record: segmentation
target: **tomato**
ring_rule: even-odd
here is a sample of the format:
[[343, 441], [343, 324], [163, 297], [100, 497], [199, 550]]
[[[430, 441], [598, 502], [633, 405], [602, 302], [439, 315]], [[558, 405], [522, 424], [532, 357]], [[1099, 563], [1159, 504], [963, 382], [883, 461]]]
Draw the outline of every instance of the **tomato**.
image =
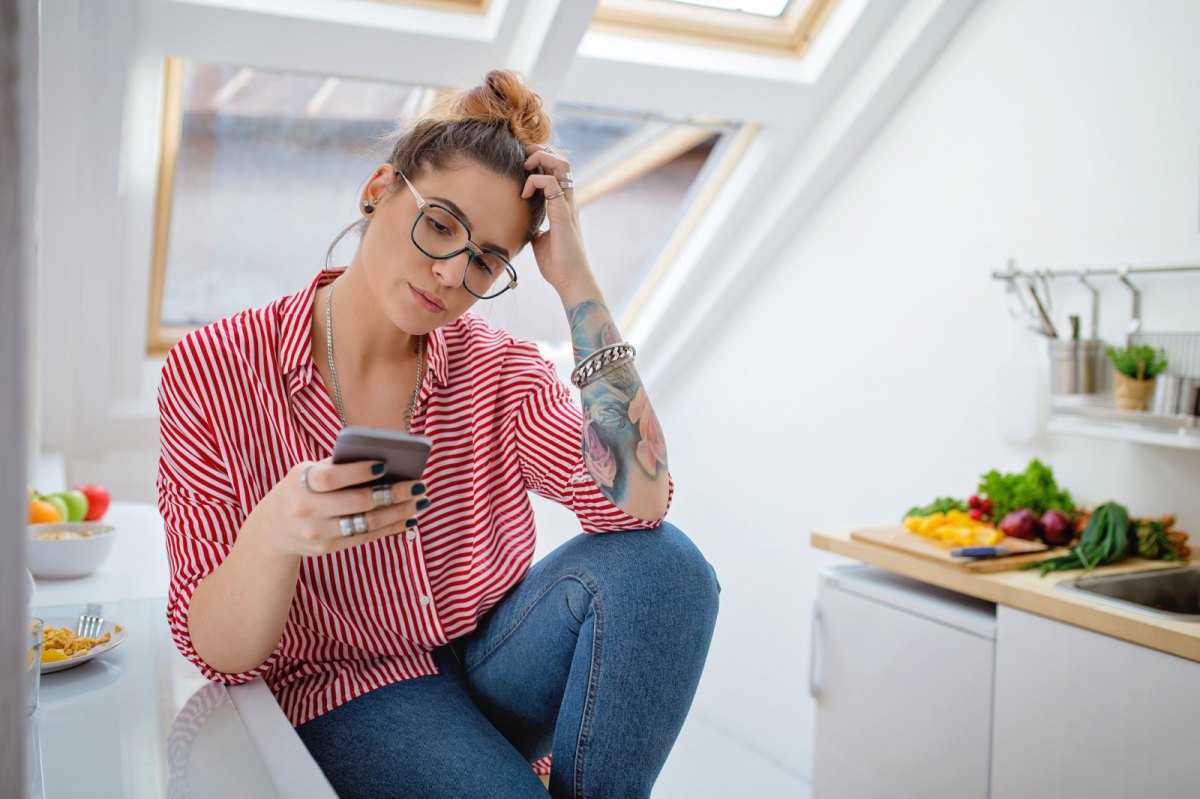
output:
[[973, 507], [969, 512], [969, 516], [973, 519], [981, 522], [984, 514], [982, 509], [977, 507]]
[[83, 520], [90, 522], [101, 520], [109, 508], [111, 498], [108, 490], [103, 485], [82, 485], [75, 488], [85, 495], [88, 501], [87, 513]]
[[976, 495], [971, 495], [967, 501], [969, 508], [976, 508], [980, 507], [980, 498]]

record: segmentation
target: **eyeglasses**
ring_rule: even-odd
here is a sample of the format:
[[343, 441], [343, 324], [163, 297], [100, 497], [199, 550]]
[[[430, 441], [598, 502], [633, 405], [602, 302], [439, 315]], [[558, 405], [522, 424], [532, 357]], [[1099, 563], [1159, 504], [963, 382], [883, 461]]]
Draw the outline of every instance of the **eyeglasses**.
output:
[[[411, 229], [411, 236], [414, 246], [428, 257], [439, 260], [448, 260], [469, 252], [462, 285], [472, 295], [480, 299], [492, 299], [518, 286], [516, 270], [505, 257], [491, 249], [482, 249], [471, 240], [469, 227], [456, 213], [441, 205], [426, 202], [407, 178], [399, 171], [394, 173], [402, 178], [415, 198], [420, 212]], [[503, 275], [507, 278], [496, 291], [497, 283]]]

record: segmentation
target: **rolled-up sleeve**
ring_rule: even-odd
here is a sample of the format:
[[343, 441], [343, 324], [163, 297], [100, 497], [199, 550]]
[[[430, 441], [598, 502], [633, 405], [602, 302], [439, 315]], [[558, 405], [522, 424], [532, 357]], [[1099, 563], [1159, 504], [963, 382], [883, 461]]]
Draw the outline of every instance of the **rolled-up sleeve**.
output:
[[[539, 495], [558, 502], [573, 511], [587, 533], [613, 532], [645, 528], [652, 529], [660, 526], [666, 514], [657, 519], [640, 519], [621, 510], [602, 492], [584, 463], [582, 445], [583, 414], [568, 389], [558, 377], [552, 363], [538, 356], [533, 386], [522, 400], [515, 414], [517, 449], [522, 474], [528, 488]], [[668, 471], [668, 510], [674, 493], [674, 484]]]
[[188, 618], [191, 599], [198, 584], [220, 565], [230, 550], [245, 519], [199, 399], [197, 364], [187, 357], [180, 344], [173, 348], [163, 369], [158, 395], [160, 422], [160, 454], [157, 480], [158, 506], [164, 523], [170, 579], [167, 598], [167, 616], [175, 646], [210, 680], [230, 684], [245, 683], [267, 672], [278, 656], [278, 648], [267, 661], [249, 672], [227, 673], [215, 670], [196, 653], [189, 632]]

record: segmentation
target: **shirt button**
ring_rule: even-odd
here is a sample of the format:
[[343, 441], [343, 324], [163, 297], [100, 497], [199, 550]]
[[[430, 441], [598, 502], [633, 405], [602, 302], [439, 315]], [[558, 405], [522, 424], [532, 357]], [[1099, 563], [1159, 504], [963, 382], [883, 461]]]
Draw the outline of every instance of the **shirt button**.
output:
[[414, 529], [409, 529], [407, 532], [407, 540], [411, 541], [415, 540], [417, 536], [417, 531]]
[[431, 598], [427, 595], [423, 595], [420, 597], [420, 601], [423, 606], [427, 606], [431, 602]]

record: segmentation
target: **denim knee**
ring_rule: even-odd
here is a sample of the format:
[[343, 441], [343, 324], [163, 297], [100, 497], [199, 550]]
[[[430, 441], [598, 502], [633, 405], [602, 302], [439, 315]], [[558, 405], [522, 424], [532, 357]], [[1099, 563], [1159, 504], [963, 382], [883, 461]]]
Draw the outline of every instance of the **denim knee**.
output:
[[626, 579], [635, 582], [649, 580], [658, 583], [668, 583], [683, 593], [704, 595], [711, 592], [714, 602], [721, 589], [715, 570], [692, 540], [679, 528], [665, 521], [657, 528], [630, 532], [620, 541], [632, 551], [630, 555], [621, 559]]

